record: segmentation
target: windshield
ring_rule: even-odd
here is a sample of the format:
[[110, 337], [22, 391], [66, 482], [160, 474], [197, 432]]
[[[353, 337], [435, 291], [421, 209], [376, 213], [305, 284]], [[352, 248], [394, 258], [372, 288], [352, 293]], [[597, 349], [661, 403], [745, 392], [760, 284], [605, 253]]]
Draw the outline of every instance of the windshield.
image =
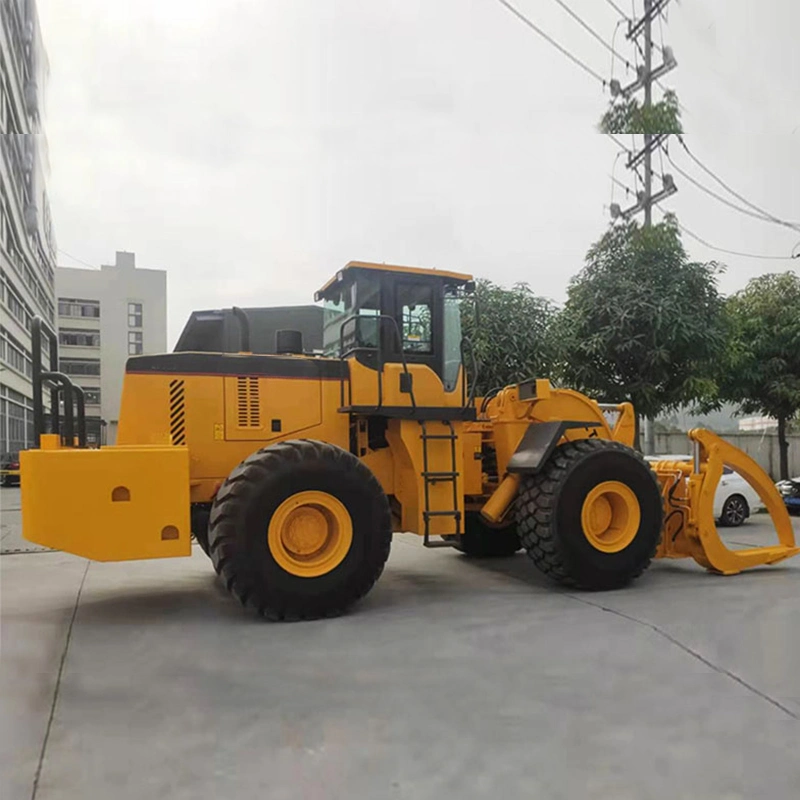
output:
[[[355, 347], [368, 347], [377, 348], [379, 343], [380, 285], [378, 278], [364, 275], [325, 299], [323, 307], [323, 351], [325, 355], [337, 357]], [[347, 324], [343, 325], [348, 320], [353, 320]]]
[[461, 361], [461, 343], [462, 339], [460, 302], [458, 297], [451, 295], [446, 295], [444, 299], [444, 355], [443, 384], [446, 392], [452, 391], [457, 387]]
[[323, 351], [326, 356], [338, 356], [340, 347], [340, 336], [341, 326], [344, 321], [352, 312], [353, 305], [354, 285], [343, 286], [338, 292], [325, 298], [323, 308]]

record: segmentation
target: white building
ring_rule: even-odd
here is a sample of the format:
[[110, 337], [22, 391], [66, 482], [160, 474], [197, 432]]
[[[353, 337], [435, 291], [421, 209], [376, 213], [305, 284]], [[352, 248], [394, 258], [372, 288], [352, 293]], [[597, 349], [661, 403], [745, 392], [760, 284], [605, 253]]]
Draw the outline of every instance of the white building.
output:
[[770, 417], [763, 416], [759, 417], [753, 417], [743, 418], [739, 420], [739, 430], [745, 432], [764, 432], [770, 430], [776, 430], [778, 426], [778, 421]]
[[62, 267], [56, 268], [56, 283], [58, 302], [59, 368], [84, 390], [86, 399], [87, 435], [89, 444], [114, 444], [116, 437], [125, 364], [129, 355], [162, 353], [166, 351], [166, 271], [135, 268], [135, 253], [117, 252], [115, 265], [103, 265], [99, 270]]
[[30, 332], [32, 316], [41, 316], [52, 326], [55, 321], [54, 312], [56, 247], [53, 235], [45, 179], [48, 169], [46, 140], [42, 132], [42, 99], [47, 73], [47, 63], [41, 39], [35, 3], [31, 0], [3, 0], [0, 4], [0, 453], [18, 451], [33, 444], [31, 373], [32, 361]]

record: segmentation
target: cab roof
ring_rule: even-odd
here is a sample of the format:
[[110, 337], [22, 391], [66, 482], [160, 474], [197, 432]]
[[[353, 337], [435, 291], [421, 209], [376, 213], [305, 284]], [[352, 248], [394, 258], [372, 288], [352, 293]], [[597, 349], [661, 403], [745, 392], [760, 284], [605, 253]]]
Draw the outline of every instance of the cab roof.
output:
[[340, 270], [319, 290], [315, 294], [315, 302], [323, 299], [330, 289], [342, 282], [351, 274], [363, 271], [408, 274], [424, 277], [445, 279], [447, 283], [457, 285], [469, 283], [474, 279], [468, 274], [427, 268], [391, 265], [358, 261], [351, 261]]

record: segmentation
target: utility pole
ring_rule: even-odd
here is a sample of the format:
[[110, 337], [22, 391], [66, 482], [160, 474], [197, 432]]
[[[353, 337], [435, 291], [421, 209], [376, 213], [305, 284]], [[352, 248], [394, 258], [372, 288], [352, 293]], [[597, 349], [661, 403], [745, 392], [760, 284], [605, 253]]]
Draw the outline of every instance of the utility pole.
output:
[[[625, 88], [616, 80], [610, 81], [610, 89], [613, 97], [622, 96], [626, 101], [642, 88], [644, 95], [642, 108], [646, 113], [652, 106], [652, 88], [655, 81], [675, 67], [677, 63], [670, 47], [662, 47], [663, 63], [654, 69], [653, 65], [652, 22], [664, 9], [670, 0], [644, 0], [644, 13], [642, 19], [629, 21], [627, 37], [638, 47], [639, 36], [643, 38], [642, 54], [644, 64], [637, 69], [637, 80]], [[634, 170], [643, 165], [643, 191], [638, 192], [636, 205], [623, 211], [617, 204], [611, 204], [611, 217], [628, 219], [644, 211], [644, 228], [650, 227], [652, 223], [652, 209], [658, 202], [676, 192], [677, 188], [671, 175], [662, 176], [663, 185], [659, 192], [653, 194], [653, 180], [652, 161], [654, 152], [665, 144], [669, 135], [645, 130], [643, 149], [637, 153], [631, 153], [627, 163], [629, 169]], [[655, 454], [655, 438], [654, 421], [647, 417], [644, 421], [644, 453], [650, 455]]]
[[[652, 105], [652, 0], [644, 0], [644, 108], [649, 109]], [[645, 149], [644, 168], [644, 227], [649, 228], [652, 223], [652, 134], [648, 131], [644, 136]], [[644, 428], [645, 438], [643, 450], [646, 455], [654, 455], [656, 450], [655, 443], [655, 431], [654, 420], [651, 416], [644, 419]]]
[[[644, 85], [644, 108], [649, 109], [652, 105], [652, 0], [644, 0], [644, 73], [642, 77]], [[645, 146], [644, 169], [644, 227], [650, 227], [652, 220], [652, 133], [646, 132], [644, 138]]]

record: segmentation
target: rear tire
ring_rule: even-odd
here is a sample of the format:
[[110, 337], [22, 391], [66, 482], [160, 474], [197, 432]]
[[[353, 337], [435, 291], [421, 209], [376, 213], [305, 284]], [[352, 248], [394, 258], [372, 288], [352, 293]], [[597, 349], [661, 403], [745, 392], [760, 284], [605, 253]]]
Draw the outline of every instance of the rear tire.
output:
[[[291, 440], [259, 450], [233, 470], [217, 494], [210, 514], [209, 543], [211, 558], [227, 589], [244, 605], [273, 620], [311, 619], [339, 615], [368, 592], [382, 572], [389, 554], [392, 534], [391, 515], [387, 498], [372, 472], [354, 455], [334, 445], [310, 440]], [[324, 525], [314, 527], [331, 515], [339, 517], [331, 525], [338, 538], [332, 559], [327, 560], [328, 543], [312, 554], [306, 547]], [[326, 498], [332, 512], [302, 501], [308, 497]], [[275, 526], [282, 520], [286, 528], [276, 544]], [[318, 559], [316, 571], [307, 569], [305, 560]], [[282, 545], [282, 535], [292, 542], [295, 552]], [[348, 538], [338, 535], [345, 528]], [[293, 512], [301, 515], [291, 521]]]
[[[539, 473], [523, 477], [517, 505], [517, 525], [521, 540], [530, 557], [542, 572], [564, 585], [592, 590], [608, 590], [622, 587], [638, 576], [648, 567], [660, 540], [663, 515], [661, 492], [654, 473], [638, 453], [618, 443], [597, 439], [588, 439], [560, 445]], [[608, 528], [614, 535], [605, 544], [599, 531], [585, 530], [587, 523], [584, 517], [585, 508], [600, 491], [604, 503], [603, 486], [617, 487], [623, 508], [619, 518], [619, 536], [615, 527]], [[609, 520], [615, 513], [613, 503], [608, 505]]]
[[494, 528], [485, 523], [478, 512], [467, 511], [465, 518], [465, 529], [463, 534], [443, 537], [452, 543], [454, 548], [468, 556], [476, 558], [510, 557], [520, 550], [522, 546], [516, 529], [516, 525], [512, 523], [506, 527]]
[[210, 557], [209, 546], [209, 523], [211, 508], [211, 503], [194, 503], [191, 507], [190, 514], [192, 534], [204, 553]]
[[737, 527], [741, 526], [751, 513], [746, 499], [740, 495], [732, 495], [725, 500], [718, 524], [727, 527]]

